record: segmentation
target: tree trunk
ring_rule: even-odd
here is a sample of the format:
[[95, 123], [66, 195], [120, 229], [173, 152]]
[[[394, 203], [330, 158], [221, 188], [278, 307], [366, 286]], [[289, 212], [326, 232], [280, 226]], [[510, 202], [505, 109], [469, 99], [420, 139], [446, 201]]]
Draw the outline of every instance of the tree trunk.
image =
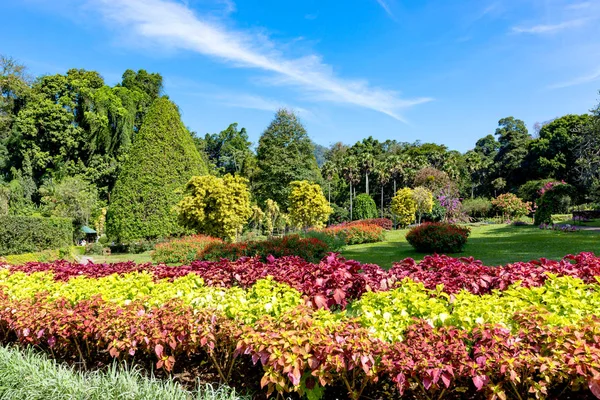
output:
[[352, 222], [353, 218], [353, 208], [352, 210], [353, 202], [353, 197], [352, 186], [352, 182], [350, 182], [350, 219]]
[[384, 193], [384, 187], [382, 184], [381, 189], [381, 218], [383, 218], [383, 213], [384, 213], [383, 209]]
[[366, 194], [369, 194], [369, 182], [368, 171], [365, 175], [366, 189]]
[[[396, 179], [394, 176], [393, 183], [393, 188], [394, 190], [392, 198], [393, 197], [396, 195]], [[392, 214], [393, 218], [393, 226], [395, 230], [396, 228], [396, 218], [395, 214]]]

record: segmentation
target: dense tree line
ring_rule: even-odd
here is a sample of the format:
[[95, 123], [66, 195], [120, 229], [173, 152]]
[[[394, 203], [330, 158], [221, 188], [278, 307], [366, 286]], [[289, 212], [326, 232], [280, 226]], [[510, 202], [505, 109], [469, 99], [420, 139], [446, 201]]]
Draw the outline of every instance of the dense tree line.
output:
[[[336, 143], [327, 148], [314, 144], [297, 116], [290, 110], [279, 110], [256, 144], [251, 143], [245, 128], [233, 123], [220, 132], [200, 136], [184, 127], [176, 107], [165, 95], [161, 74], [127, 70], [118, 84], [109, 87], [98, 72], [71, 68], [67, 73], [32, 78], [23, 65], [8, 57], [0, 57], [0, 214], [60, 216], [73, 218], [77, 224], [101, 224], [106, 213], [115, 236], [130, 239], [137, 235], [153, 237], [182, 232], [171, 215], [167, 224], [153, 220], [127, 199], [143, 197], [157, 202], [167, 197], [177, 202], [187, 181], [192, 175], [237, 176], [245, 179], [250, 189], [253, 204], [264, 209], [268, 203], [280, 207], [283, 214], [287, 211], [292, 181], [309, 181], [319, 184], [334, 210], [333, 220], [356, 218], [364, 214], [364, 193], [373, 199], [380, 215], [388, 215], [392, 197], [403, 187], [426, 187], [437, 197], [444, 190], [462, 198], [495, 197], [504, 193], [517, 193], [528, 201], [533, 200], [540, 187], [549, 180], [564, 181], [576, 188], [578, 203], [600, 201], [600, 105], [585, 114], [563, 116], [536, 126], [534, 134], [529, 132], [524, 122], [514, 117], [501, 118], [495, 131], [477, 140], [472, 150], [462, 153], [434, 143], [383, 141], [368, 137], [352, 145]], [[134, 219], [143, 225], [144, 218], [149, 225], [135, 230], [123, 220]], [[161, 203], [161, 213], [169, 214], [172, 209]], [[154, 189], [139, 186], [140, 182], [154, 185]], [[155, 108], [150, 123], [149, 110]], [[118, 210], [117, 204], [131, 208]]]

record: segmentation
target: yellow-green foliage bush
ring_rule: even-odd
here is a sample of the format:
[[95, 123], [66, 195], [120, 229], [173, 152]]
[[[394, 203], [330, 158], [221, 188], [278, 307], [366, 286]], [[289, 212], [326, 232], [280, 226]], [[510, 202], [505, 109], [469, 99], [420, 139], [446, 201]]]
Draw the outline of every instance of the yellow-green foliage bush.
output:
[[155, 281], [153, 275], [145, 272], [139, 273], [115, 274], [100, 278], [75, 277], [66, 282], [54, 280], [53, 274], [49, 272], [36, 272], [29, 275], [22, 272], [11, 273], [5, 269], [0, 271], [0, 288], [11, 297], [18, 299], [32, 299], [39, 294], [48, 293], [48, 300], [63, 298], [75, 303], [100, 295], [103, 300], [123, 305], [139, 299], [149, 306], [159, 306], [173, 299], [179, 299], [185, 304], [197, 309], [213, 309], [221, 311], [228, 317], [250, 324], [264, 315], [278, 316], [305, 302], [298, 291], [285, 284], [276, 282], [270, 277], [259, 280], [247, 290], [238, 287], [226, 288], [205, 285], [203, 279], [194, 273], [170, 281], [166, 279]]
[[405, 187], [405, 188], [398, 190], [396, 194], [392, 199], [391, 206], [391, 210], [394, 215], [398, 218], [398, 223], [404, 227], [414, 222], [415, 220], [415, 214], [417, 210], [417, 205], [413, 197], [413, 191], [409, 188]]
[[317, 184], [306, 181], [295, 181], [290, 183], [291, 191], [289, 198], [289, 213], [292, 224], [304, 229], [314, 227], [318, 228], [323, 227], [329, 216], [333, 211], [323, 193], [321, 187]]
[[415, 188], [412, 192], [412, 196], [415, 202], [416, 206], [416, 211], [419, 217], [418, 223], [421, 223], [421, 219], [423, 214], [430, 213], [432, 212], [434, 201], [432, 192], [424, 187], [420, 186]]
[[211, 176], [195, 176], [187, 183], [185, 196], [178, 206], [179, 210], [179, 221], [183, 226], [204, 234], [234, 241], [252, 214], [252, 210], [250, 206], [250, 195], [247, 179], [239, 176], [234, 176], [227, 174], [222, 178]]

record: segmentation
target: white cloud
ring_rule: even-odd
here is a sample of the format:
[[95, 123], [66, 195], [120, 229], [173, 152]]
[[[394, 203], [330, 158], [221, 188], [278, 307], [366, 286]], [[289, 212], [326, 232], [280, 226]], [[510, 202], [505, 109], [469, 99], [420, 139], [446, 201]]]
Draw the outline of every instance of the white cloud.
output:
[[393, 18], [394, 16], [392, 12], [389, 4], [387, 0], [376, 0], [378, 4], [382, 7], [389, 16]]
[[321, 57], [314, 54], [299, 58], [286, 57], [276, 49], [277, 45], [264, 36], [228, 28], [212, 20], [203, 19], [191, 10], [180, 3], [164, 0], [90, 0], [90, 4], [96, 8], [112, 25], [119, 24], [121, 29], [130, 30], [140, 38], [154, 41], [168, 48], [192, 51], [212, 57], [237, 67], [253, 68], [273, 73], [273, 79], [275, 83], [295, 86], [315, 99], [354, 105], [374, 110], [403, 121], [400, 111], [405, 108], [430, 101], [430, 98], [403, 99], [394, 91], [373, 87], [364, 81], [342, 79], [335, 76], [330, 66], [322, 62]]
[[293, 110], [300, 115], [305, 115], [310, 114], [310, 111], [301, 107], [290, 105], [282, 101], [272, 99], [252, 94], [240, 93], [230, 93], [226, 95], [212, 95], [208, 94], [205, 96], [215, 100], [221, 104], [227, 106], [241, 108], [253, 109], [272, 112], [276, 112], [278, 109], [285, 108]]
[[512, 30], [515, 33], [538, 34], [552, 33], [572, 28], [576, 28], [581, 26], [585, 24], [588, 20], [587, 18], [581, 18], [579, 19], [575, 19], [555, 24], [541, 24], [528, 27], [513, 27]]
[[557, 89], [570, 87], [588, 83], [595, 81], [600, 80], [600, 68], [597, 71], [591, 74], [578, 77], [569, 81], [559, 83], [549, 86], [550, 89]]

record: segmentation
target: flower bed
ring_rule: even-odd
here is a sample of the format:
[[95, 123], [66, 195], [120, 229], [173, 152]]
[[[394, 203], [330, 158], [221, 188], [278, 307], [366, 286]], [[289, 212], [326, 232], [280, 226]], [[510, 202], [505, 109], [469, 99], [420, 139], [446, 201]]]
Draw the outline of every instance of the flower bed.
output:
[[193, 261], [201, 259], [207, 247], [214, 243], [222, 243], [222, 240], [204, 235], [193, 235], [172, 240], [168, 242], [157, 244], [152, 254], [153, 261], [161, 263], [169, 263], [173, 264], [178, 263], [189, 263]]
[[341, 238], [348, 245], [379, 242], [384, 240], [384, 228], [374, 224], [364, 223], [355, 220], [355, 223], [349, 224], [343, 224], [331, 226], [321, 230], [323, 232], [329, 235]]
[[337, 226], [353, 226], [366, 224], [369, 225], [375, 225], [380, 227], [386, 230], [393, 230], [393, 223], [391, 219], [385, 218], [373, 218], [371, 219], [366, 219], [353, 221], [336, 225]]
[[315, 265], [295, 257], [266, 260], [244, 258], [238, 261], [200, 262], [180, 267], [144, 264], [80, 265], [66, 262], [36, 263], [0, 269], [0, 340], [38, 346], [59, 358], [84, 362], [89, 366], [107, 363], [113, 358], [174, 372], [193, 371], [202, 365], [221, 380], [235, 386], [280, 393], [295, 392], [314, 398], [396, 398], [402, 394], [410, 398], [518, 398], [518, 394], [529, 393], [542, 399], [576, 391], [572, 398], [600, 394], [600, 320], [595, 316], [600, 306], [600, 259], [589, 252], [556, 261], [542, 260], [490, 268], [470, 258], [456, 259], [444, 256], [428, 256], [420, 263], [405, 259], [387, 272], [374, 265], [363, 265], [331, 255]]
[[326, 255], [329, 250], [327, 243], [315, 238], [303, 238], [296, 234], [276, 238], [272, 238], [262, 241], [253, 241], [234, 243], [213, 243], [207, 247], [202, 256], [202, 260], [211, 260], [216, 261], [222, 259], [236, 260], [242, 257], [258, 257], [263, 260], [272, 257], [297, 256], [302, 258], [308, 261], [317, 262]]

